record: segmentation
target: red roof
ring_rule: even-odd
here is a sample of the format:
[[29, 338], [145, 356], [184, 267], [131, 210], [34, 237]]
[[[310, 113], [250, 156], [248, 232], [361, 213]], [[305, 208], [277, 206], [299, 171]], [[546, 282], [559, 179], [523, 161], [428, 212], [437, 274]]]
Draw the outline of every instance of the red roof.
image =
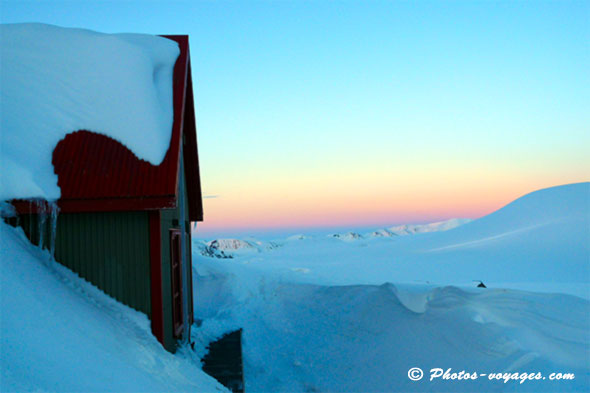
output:
[[[53, 152], [52, 161], [62, 195], [57, 202], [61, 212], [115, 211], [148, 210], [172, 208], [177, 206], [181, 143], [184, 159], [184, 165], [189, 203], [189, 217], [191, 221], [203, 221], [202, 200], [197, 149], [196, 130], [188, 40], [188, 36], [163, 36], [177, 42], [180, 48], [180, 53], [174, 68], [173, 84], [174, 118], [170, 145], [162, 164], [155, 166], [138, 158], [127, 148], [117, 141], [104, 135], [82, 130], [71, 133], [58, 143]], [[12, 202], [19, 213], [35, 212], [38, 208], [28, 201], [18, 200]]]

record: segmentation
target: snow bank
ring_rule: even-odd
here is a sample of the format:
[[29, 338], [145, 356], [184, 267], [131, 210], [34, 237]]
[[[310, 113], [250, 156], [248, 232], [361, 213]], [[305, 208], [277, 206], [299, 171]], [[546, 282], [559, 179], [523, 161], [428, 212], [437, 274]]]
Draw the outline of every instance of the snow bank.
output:
[[0, 201], [15, 198], [43, 198], [49, 200], [59, 199], [60, 193], [51, 162], [53, 149], [68, 133], [83, 129], [107, 135], [125, 145], [139, 157], [155, 165], [162, 161], [169, 146], [173, 117], [172, 83], [173, 67], [180, 50], [175, 42], [160, 37], [135, 34], [103, 34], [87, 30], [66, 28], [40, 24], [0, 24], [0, 56], [2, 63], [0, 70], [1, 143]]
[[[217, 260], [197, 257], [195, 282], [200, 291], [195, 296], [196, 316], [204, 319], [203, 325], [193, 331], [197, 342], [220, 336], [223, 332], [242, 327], [246, 392], [329, 392], [460, 391], [471, 392], [516, 391], [531, 392], [584, 391], [589, 385], [590, 366], [587, 361], [590, 356], [590, 302], [573, 296], [542, 294], [510, 290], [463, 290], [453, 287], [400, 286], [391, 284], [375, 285], [330, 286], [295, 283], [266, 270], [228, 260]], [[547, 377], [554, 372], [575, 373], [574, 381], [530, 381], [520, 384], [516, 381], [491, 381], [484, 377], [474, 381], [410, 381], [407, 374], [411, 367], [421, 367], [425, 372], [436, 367], [461, 371], [484, 373], [499, 372], [540, 372]]]
[[0, 222], [1, 359], [0, 392], [44, 391], [67, 392], [112, 391], [117, 392], [226, 391], [223, 387], [202, 371], [198, 360], [191, 359], [190, 352], [185, 349], [174, 355], [165, 351], [152, 334], [147, 316], [119, 303], [83, 280], [64, 267], [51, 260], [48, 254], [31, 245], [22, 232]]

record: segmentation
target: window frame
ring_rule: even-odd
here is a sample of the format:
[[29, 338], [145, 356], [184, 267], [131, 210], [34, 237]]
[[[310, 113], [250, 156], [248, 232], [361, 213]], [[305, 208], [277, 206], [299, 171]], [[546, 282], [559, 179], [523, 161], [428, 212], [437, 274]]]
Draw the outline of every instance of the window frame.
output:
[[184, 329], [183, 306], [182, 275], [182, 248], [181, 244], [182, 240], [181, 236], [182, 236], [180, 229], [176, 228], [171, 228], [169, 237], [170, 245], [170, 262], [171, 284], [171, 290], [173, 333], [176, 338], [181, 337]]

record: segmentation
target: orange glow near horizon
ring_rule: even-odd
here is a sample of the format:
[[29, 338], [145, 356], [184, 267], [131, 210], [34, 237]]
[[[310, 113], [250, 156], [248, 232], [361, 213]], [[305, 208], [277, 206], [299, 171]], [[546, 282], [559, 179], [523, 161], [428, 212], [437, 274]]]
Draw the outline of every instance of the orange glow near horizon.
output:
[[540, 176], [506, 175], [500, 172], [474, 170], [462, 170], [460, 176], [444, 176], [443, 170], [435, 170], [425, 173], [394, 174], [369, 172], [371, 176], [360, 173], [316, 174], [312, 177], [302, 174], [263, 182], [261, 177], [243, 179], [218, 185], [219, 197], [204, 199], [205, 221], [197, 226], [200, 234], [216, 231], [247, 229], [280, 229], [312, 227], [385, 227], [405, 223], [422, 223], [454, 218], [478, 218], [499, 209], [521, 196], [539, 189], [586, 180], [582, 176], [565, 179], [548, 175]]

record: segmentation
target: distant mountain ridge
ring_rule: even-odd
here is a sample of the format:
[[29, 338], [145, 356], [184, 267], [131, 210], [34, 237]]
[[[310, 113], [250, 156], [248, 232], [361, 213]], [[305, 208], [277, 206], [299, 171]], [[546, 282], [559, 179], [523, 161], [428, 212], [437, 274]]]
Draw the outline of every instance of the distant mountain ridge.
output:
[[[217, 258], [233, 258], [236, 253], [260, 252], [277, 248], [282, 246], [284, 242], [312, 239], [314, 236], [307, 236], [301, 234], [294, 235], [278, 241], [268, 242], [264, 242], [251, 238], [244, 239], [230, 238], [221, 238], [208, 241], [201, 241], [197, 243], [197, 247], [201, 250], [201, 255]], [[458, 218], [448, 220], [424, 224], [408, 224], [380, 229], [364, 234], [350, 231], [343, 233], [336, 233], [328, 235], [328, 237], [346, 241], [352, 241], [370, 238], [387, 238], [450, 230], [472, 221], [472, 219]]]
[[355, 232], [338, 233], [329, 235], [331, 237], [347, 241], [352, 241], [365, 238], [391, 237], [413, 235], [425, 233], [438, 232], [450, 230], [472, 221], [472, 219], [464, 218], [454, 218], [447, 220], [424, 224], [406, 224], [380, 229], [364, 234], [365, 235]]
[[473, 221], [472, 219], [464, 218], [453, 218], [453, 219], [425, 224], [408, 224], [391, 227], [386, 230], [400, 236], [416, 234], [450, 230]]

